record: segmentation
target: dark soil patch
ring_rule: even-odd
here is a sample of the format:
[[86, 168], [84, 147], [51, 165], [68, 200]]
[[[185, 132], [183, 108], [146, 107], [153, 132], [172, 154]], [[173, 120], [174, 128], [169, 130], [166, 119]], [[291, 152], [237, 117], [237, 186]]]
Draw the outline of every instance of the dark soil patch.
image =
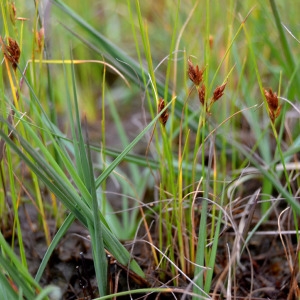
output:
[[[231, 292], [235, 299], [288, 299], [297, 299], [294, 293], [299, 275], [291, 273], [282, 243], [278, 235], [273, 236], [274, 235], [257, 235], [253, 237], [248, 245], [249, 252], [244, 251], [232, 276], [232, 288]], [[61, 288], [64, 300], [83, 299], [91, 299], [98, 296], [97, 287], [91, 252], [91, 246], [88, 236], [88, 231], [75, 221], [63, 239], [55, 250], [42, 277], [41, 282], [43, 286], [53, 284]], [[191, 299], [189, 282], [180, 276], [176, 288], [168, 271], [155, 270], [149, 245], [139, 242], [127, 247], [144, 270], [146, 274], [146, 281], [140, 278], [128, 270], [126, 266], [122, 266], [112, 257], [108, 257], [109, 266], [108, 275], [109, 288], [111, 292], [129, 291], [147, 287], [168, 287], [174, 289], [174, 293], [164, 294], [150, 294], [146, 296], [142, 294], [136, 294], [121, 297], [117, 299]], [[26, 205], [26, 209], [20, 210], [20, 217], [22, 221], [23, 235], [30, 272], [35, 275], [46, 250], [44, 234], [41, 230], [32, 230], [40, 226], [33, 226], [37, 216], [35, 210]], [[228, 281], [228, 268], [233, 266], [228, 255], [228, 247], [233, 248], [235, 233], [230, 229], [223, 233], [220, 239], [216, 266], [214, 272], [213, 288], [216, 292], [212, 299], [226, 299], [226, 290], [223, 284]], [[290, 253], [297, 253], [296, 247], [297, 243], [296, 239], [289, 237], [288, 242]], [[270, 222], [260, 229], [270, 232], [271, 230], [276, 231], [277, 222]], [[5, 230], [7, 241], [11, 242], [11, 232]], [[142, 229], [140, 236], [145, 236]], [[16, 251], [18, 251], [18, 245], [16, 245]], [[161, 282], [163, 276], [165, 281]], [[54, 226], [51, 233], [54, 233]]]

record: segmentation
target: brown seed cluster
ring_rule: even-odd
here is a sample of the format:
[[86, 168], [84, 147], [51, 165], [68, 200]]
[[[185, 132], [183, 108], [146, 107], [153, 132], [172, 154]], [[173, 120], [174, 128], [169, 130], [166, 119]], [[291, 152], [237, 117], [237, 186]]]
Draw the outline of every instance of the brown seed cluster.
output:
[[12, 64], [12, 68], [16, 71], [17, 65], [19, 61], [20, 55], [21, 54], [19, 46], [17, 42], [13, 39], [9, 37], [8, 38], [8, 44], [5, 44], [5, 43], [2, 38], [3, 37], [0, 37], [0, 41], [2, 48], [3, 53], [6, 59]]
[[[161, 115], [159, 119], [161, 124], [164, 126], [165, 126], [169, 117], [168, 111], [166, 109]], [[165, 105], [165, 100], [162, 98], [159, 99], [158, 108], [158, 115], [163, 109], [164, 111]]]
[[271, 88], [268, 90], [264, 89], [264, 94], [268, 105], [269, 115], [272, 122], [274, 123], [276, 119], [279, 115], [281, 110], [281, 105], [279, 105], [279, 103], [278, 98], [276, 93], [273, 93], [272, 89]]
[[196, 87], [200, 87], [199, 86], [203, 79], [203, 74], [205, 70], [205, 68], [204, 68], [200, 70], [198, 65], [194, 66], [190, 59], [188, 59], [188, 75], [190, 79], [195, 85]]
[[188, 59], [188, 75], [190, 79], [194, 84], [198, 92], [198, 96], [200, 102], [204, 107], [206, 103], [206, 112], [209, 113], [212, 105], [215, 102], [223, 96], [224, 92], [227, 82], [226, 82], [219, 86], [214, 90], [213, 95], [209, 100], [209, 101], [205, 103], [206, 99], [206, 88], [204, 83], [202, 83], [203, 79], [203, 75], [205, 70], [205, 68], [200, 69], [198, 65], [194, 66], [190, 59]]
[[214, 102], [216, 101], [223, 96], [225, 88], [227, 84], [227, 82], [226, 82], [220, 86], [217, 87], [214, 92], [213, 95], [212, 101]]
[[201, 87], [198, 88], [198, 93], [199, 99], [201, 104], [204, 105], [205, 103], [205, 95], [206, 89], [204, 84], [202, 84]]
[[35, 39], [37, 47], [36, 51], [39, 53], [41, 53], [43, 49], [44, 45], [44, 29], [43, 27], [38, 31], [36, 31], [36, 34]]

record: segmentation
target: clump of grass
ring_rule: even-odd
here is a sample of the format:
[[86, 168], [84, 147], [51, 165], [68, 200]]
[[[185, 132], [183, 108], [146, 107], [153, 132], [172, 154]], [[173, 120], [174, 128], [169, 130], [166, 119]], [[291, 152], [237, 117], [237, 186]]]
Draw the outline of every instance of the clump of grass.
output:
[[[10, 224], [7, 207], [12, 206], [13, 224], [12, 242], [9, 246], [1, 232], [0, 279], [2, 292], [10, 298], [44, 299], [56, 289], [52, 287], [42, 288], [39, 283], [51, 255], [76, 218], [89, 230], [100, 300], [128, 294], [173, 293], [200, 299], [251, 297], [267, 297], [267, 291], [262, 294], [258, 273], [267, 271], [260, 264], [262, 254], [257, 254], [256, 243], [264, 243], [258, 238], [269, 225], [273, 235], [281, 238], [274, 246], [284, 249], [285, 257], [280, 260], [289, 262], [289, 298], [298, 296], [297, 273], [300, 261], [298, 221], [300, 215], [298, 177], [299, 128], [288, 121], [289, 101], [284, 101], [280, 106], [277, 94], [264, 86], [280, 86], [278, 94], [295, 95], [297, 88], [292, 83], [286, 84], [290, 77], [297, 81], [297, 68], [279, 24], [280, 19], [274, 0], [271, 4], [288, 65], [285, 74], [279, 74], [266, 52], [270, 50], [281, 65], [280, 51], [275, 47], [271, 36], [263, 35], [265, 48], [255, 41], [271, 24], [262, 18], [272, 18], [271, 9], [262, 16], [260, 10], [250, 12], [250, 0], [237, 7], [231, 1], [226, 16], [220, 6], [206, 2], [199, 11], [200, 0], [192, 6], [188, 1], [171, 6], [168, 2], [161, 11], [147, 11], [145, 3], [128, 1], [116, 6], [117, 12], [128, 20], [127, 30], [132, 29], [128, 45], [135, 45], [138, 59], [133, 59], [62, 1], [53, 1], [57, 14], [69, 19], [62, 35], [65, 46], [59, 54], [54, 51], [55, 59], [43, 59], [50, 57], [47, 33], [37, 12], [31, 19], [40, 20], [32, 31], [24, 28], [25, 20], [17, 17], [19, 4], [1, 6], [4, 28], [1, 40], [4, 62], [1, 71], [1, 141], [2, 195], [0, 199], [1, 225], [4, 232]], [[36, 274], [29, 274], [19, 213], [24, 200], [23, 191], [28, 189], [39, 214], [47, 245], [47, 250]], [[155, 287], [111, 295], [118, 287], [118, 274], [112, 283], [107, 273], [108, 268], [105, 249], [109, 251], [131, 278], [141, 282], [153, 282]], [[121, 101], [114, 103], [117, 98], [128, 101], [129, 113], [133, 113], [135, 99], [142, 99], [142, 109], [137, 112], [145, 116], [143, 126], [131, 142], [123, 125]], [[141, 224], [146, 235], [134, 239], [135, 243], [149, 246], [152, 250], [141, 255], [147, 256], [147, 265], [144, 270], [121, 243], [120, 239], [133, 238]], [[109, 202], [106, 191], [108, 178], [119, 179], [121, 206], [120, 218], [116, 216], [115, 203]], [[90, 139], [89, 121], [101, 117], [101, 135], [94, 144]], [[122, 148], [118, 150], [110, 149], [107, 140], [111, 126], [115, 124]], [[154, 46], [157, 38], [168, 40], [168, 48], [161, 50], [166, 58], [161, 61], [161, 54]], [[143, 139], [147, 140], [142, 156], [128, 153]], [[56, 235], [51, 236], [47, 220], [52, 217], [59, 218]], [[158, 32], [154, 21], [156, 14], [163, 14], [166, 20]], [[89, 112], [88, 108], [95, 106], [95, 97], [101, 99], [101, 113]], [[249, 272], [250, 285], [244, 293], [240, 287], [246, 282], [240, 275]], [[23, 29], [32, 34], [32, 50], [26, 44]], [[197, 55], [205, 68], [193, 63], [188, 54]], [[76, 55], [88, 55], [82, 44], [89, 49], [92, 59], [75, 59]], [[144, 195], [149, 188], [155, 197], [145, 204]], [[50, 201], [41, 198], [44, 187], [50, 192]], [[13, 251], [17, 237], [21, 263]], [[247, 17], [238, 21], [234, 18], [241, 10]], [[118, 166], [125, 160], [129, 168], [125, 171]], [[290, 233], [285, 233], [285, 225], [296, 237], [296, 244]], [[75, 46], [69, 55], [69, 37]], [[123, 80], [109, 80], [110, 73]], [[129, 197], [135, 200], [133, 207], [129, 203]], [[91, 80], [84, 79], [86, 74], [91, 75]], [[65, 208], [60, 213], [57, 205]], [[152, 27], [158, 34], [152, 36]], [[282, 221], [289, 211], [289, 218]], [[101, 60], [93, 59], [100, 54]], [[114, 121], [109, 123], [109, 115]]]

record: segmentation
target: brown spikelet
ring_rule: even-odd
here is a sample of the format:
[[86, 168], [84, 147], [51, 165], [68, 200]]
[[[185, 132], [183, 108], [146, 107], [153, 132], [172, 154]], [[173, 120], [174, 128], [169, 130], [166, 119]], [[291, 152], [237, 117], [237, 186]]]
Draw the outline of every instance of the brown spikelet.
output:
[[12, 3], [10, 3], [10, 12], [9, 10], [10, 18], [12, 23], [15, 24], [17, 16], [16, 11], [16, 7], [14, 2]]
[[200, 70], [198, 65], [194, 66], [190, 59], [188, 59], [188, 75], [191, 81], [198, 87], [202, 81], [203, 79], [203, 74], [205, 70], [205, 69]]
[[202, 84], [201, 87], [198, 88], [198, 93], [199, 99], [201, 104], [204, 105], [205, 101], [205, 95], [206, 89], [204, 84]]
[[213, 97], [212, 101], [214, 102], [221, 98], [223, 96], [225, 88], [227, 84], [227, 82], [226, 82], [220, 86], [218, 86], [215, 90], [213, 94]]
[[38, 31], [36, 31], [36, 39], [37, 49], [36, 51], [40, 53], [41, 53], [44, 45], [44, 29], [43, 27]]
[[0, 38], [0, 42], [2, 46], [2, 50], [6, 59], [12, 64], [12, 68], [16, 71], [17, 65], [19, 61], [20, 55], [20, 49], [18, 43], [13, 39], [9, 37], [8, 38], [8, 44], [6, 45], [3, 40], [1, 36]]
[[270, 120], [274, 123], [276, 119], [279, 115], [281, 110], [281, 106], [279, 104], [278, 98], [276, 93], [273, 93], [272, 89], [271, 88], [268, 90], [264, 89], [264, 94], [268, 105]]
[[[164, 127], [167, 122], [169, 115], [166, 109], [161, 115], [159, 118], [160, 122]], [[160, 113], [165, 107], [165, 102], [163, 98], [161, 98], [159, 99], [158, 108], [158, 113]]]

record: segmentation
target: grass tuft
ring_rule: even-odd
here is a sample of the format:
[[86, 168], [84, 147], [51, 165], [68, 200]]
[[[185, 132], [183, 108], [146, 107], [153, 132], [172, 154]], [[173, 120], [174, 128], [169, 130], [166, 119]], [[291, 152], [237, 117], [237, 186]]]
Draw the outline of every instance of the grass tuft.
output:
[[[138, 0], [78, 3], [54, 0], [50, 4], [1, 1], [0, 42], [1, 52], [0, 87], [0, 292], [8, 299], [115, 299], [119, 297], [134, 299], [149, 297], [160, 299], [238, 299], [242, 298], [279, 299], [299, 299], [299, 216], [299, 154], [300, 148], [298, 63], [299, 43], [297, 36], [297, 4], [287, 1], [284, 6], [278, 2], [228, 1], [160, 1], [154, 5]], [[70, 235], [82, 241], [68, 254], [69, 265], [59, 256], [73, 227], [78, 229]], [[72, 273], [65, 284], [51, 280], [52, 270], [60, 267], [65, 278]], [[70, 272], [67, 268], [72, 262], [75, 267]], [[91, 260], [92, 275], [87, 271]], [[42, 235], [43, 247], [38, 244]]]

